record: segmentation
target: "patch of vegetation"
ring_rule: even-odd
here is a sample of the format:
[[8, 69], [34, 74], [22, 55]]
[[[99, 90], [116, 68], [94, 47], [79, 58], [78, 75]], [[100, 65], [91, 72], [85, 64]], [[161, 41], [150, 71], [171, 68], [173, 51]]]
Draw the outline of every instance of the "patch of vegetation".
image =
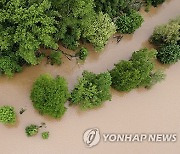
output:
[[34, 136], [38, 134], [39, 128], [39, 126], [35, 125], [31, 124], [33, 125], [30, 125], [25, 128], [25, 132], [28, 137]]
[[31, 99], [35, 108], [36, 109], [43, 115], [48, 115], [55, 118], [59, 118], [63, 116], [66, 110], [66, 108], [64, 105], [70, 95], [68, 91], [67, 83], [65, 79], [59, 76], [58, 76], [55, 78], [54, 78], [49, 75], [41, 75], [35, 82], [31, 91]]
[[16, 114], [14, 108], [15, 107], [9, 106], [4, 106], [0, 107], [0, 122], [4, 124], [15, 124], [16, 122]]
[[82, 26], [84, 26], [83, 31], [83, 38], [87, 39], [95, 48], [96, 51], [101, 51], [107, 43], [108, 39], [116, 32], [116, 28], [114, 23], [112, 21], [108, 14], [103, 14], [101, 11], [99, 14], [95, 16], [96, 17], [91, 19], [93, 20], [87, 21], [89, 25], [85, 24]]
[[117, 19], [115, 23], [116, 23], [117, 27], [117, 31], [123, 34], [130, 34], [134, 32], [135, 32], [135, 30], [139, 28], [142, 24], [144, 20], [142, 16], [136, 11], [132, 10], [127, 13], [123, 13], [121, 16], [120, 15]]
[[51, 52], [48, 58], [49, 58], [51, 65], [57, 64], [55, 65], [61, 65], [62, 62], [61, 59], [62, 54], [61, 51], [56, 51], [55, 50], [51, 51]]
[[10, 56], [1, 56], [0, 59], [0, 70], [1, 74], [4, 74], [8, 76], [8, 77], [12, 77], [14, 73], [19, 72], [23, 69], [22, 68], [15, 59], [14, 59]]
[[150, 87], [149, 85], [155, 82], [152, 76], [154, 69], [155, 66], [154, 61], [156, 58], [156, 54], [157, 54], [156, 50], [149, 50], [145, 48], [138, 51], [134, 52], [130, 60], [128, 61], [121, 61], [117, 64], [116, 64], [114, 69], [110, 71], [112, 79], [112, 87], [119, 91], [129, 91], [135, 88], [141, 87], [146, 87], [146, 86]]
[[141, 0], [94, 0], [95, 4], [95, 8], [96, 12], [100, 12], [107, 13], [112, 19], [117, 17], [121, 15], [122, 11], [124, 13], [128, 12], [128, 11], [133, 9], [134, 10], [139, 10], [141, 6], [142, 3]]
[[155, 7], [156, 7], [161, 4], [165, 2], [167, 0], [143, 0], [143, 2], [144, 2], [146, 7], [145, 10], [146, 11], [148, 12], [149, 10], [152, 6]]
[[87, 49], [83, 47], [82, 47], [78, 53], [76, 54], [77, 58], [78, 56], [80, 60], [85, 61], [89, 53], [88, 49]]
[[172, 20], [168, 23], [163, 25], [157, 26], [154, 31], [153, 34], [150, 39], [150, 42], [156, 46], [158, 52], [157, 57], [160, 62], [164, 64], [172, 64], [177, 62], [180, 58], [180, 17], [175, 18], [177, 19]]
[[157, 46], [160, 46], [168, 44], [179, 44], [180, 40], [180, 17], [176, 18], [178, 19], [172, 20], [168, 23], [163, 25], [157, 26], [154, 31], [153, 34], [150, 39], [150, 42]]
[[111, 100], [110, 85], [111, 87], [111, 77], [109, 73], [108, 72], [106, 73], [95, 74], [90, 72], [84, 71], [82, 75], [83, 77], [79, 79], [78, 83], [75, 86], [74, 90], [72, 91], [70, 100], [71, 104], [79, 105], [81, 109], [85, 110], [88, 109], [92, 109], [98, 107], [102, 105], [104, 101], [109, 100]]
[[157, 57], [160, 62], [164, 64], [172, 64], [177, 62], [180, 58], [180, 46], [175, 44], [170, 44], [172, 45], [167, 45], [160, 48], [158, 51]]
[[2, 2], [2, 6], [0, 9], [1, 14], [0, 15], [0, 31], [2, 32], [0, 35], [0, 52], [8, 56], [9, 53], [21, 58], [28, 63], [32, 65], [38, 64], [38, 58], [36, 55], [37, 50], [40, 48], [40, 45], [51, 48], [57, 49], [58, 45], [54, 40], [53, 36], [57, 31], [55, 26], [55, 21], [54, 17], [50, 13], [51, 3], [47, 0], [40, 1], [32, 3], [27, 0], [14, 0], [6, 1], [6, 0]]
[[43, 139], [48, 139], [49, 137], [49, 132], [44, 132], [41, 134]]
[[151, 73], [150, 78], [151, 78], [149, 83], [147, 84], [146, 84], [145, 88], [149, 89], [153, 86], [159, 82], [160, 82], [165, 79], [166, 76], [163, 71], [159, 70], [153, 73]]

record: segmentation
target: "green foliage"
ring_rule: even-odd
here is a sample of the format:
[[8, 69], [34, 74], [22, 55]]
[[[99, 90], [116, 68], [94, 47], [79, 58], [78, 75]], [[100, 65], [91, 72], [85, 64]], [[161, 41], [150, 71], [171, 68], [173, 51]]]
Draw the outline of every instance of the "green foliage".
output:
[[49, 132], [44, 132], [41, 134], [43, 139], [48, 139], [49, 137]]
[[82, 47], [78, 53], [75, 55], [78, 56], [80, 60], [85, 61], [87, 57], [89, 52], [88, 49], [87, 49], [83, 47]]
[[155, 7], [156, 7], [160, 4], [164, 3], [166, 1], [164, 0], [144, 0], [146, 4], [151, 6], [151, 5]]
[[14, 108], [15, 107], [7, 106], [4, 106], [0, 107], [0, 122], [4, 124], [15, 124], [16, 122], [16, 114]]
[[[104, 48], [108, 40], [115, 32], [116, 28], [110, 17], [108, 15], [101, 12], [96, 13], [94, 9], [95, 5], [94, 0], [11, 0], [7, 1], [5, 0], [0, 2], [0, 53], [2, 64], [4, 65], [0, 66], [1, 72], [11, 77], [14, 73], [18, 72], [24, 64], [35, 65], [39, 64], [41, 62], [43, 53], [39, 52], [39, 49], [42, 47], [49, 48], [54, 50], [58, 50], [58, 46], [57, 42], [61, 41], [62, 44], [67, 48], [74, 50], [78, 49], [81, 39], [86, 41], [92, 43], [96, 50], [100, 50]], [[57, 57], [61, 56], [53, 51], [52, 52], [51, 59], [52, 63], [56, 63], [61, 64]], [[13, 57], [7, 58], [10, 54]]]
[[3, 74], [7, 75], [8, 77], [12, 77], [14, 73], [19, 72], [22, 70], [22, 67], [17, 63], [18, 62], [11, 57], [9, 56], [1, 56], [0, 59], [0, 72]]
[[82, 75], [83, 75], [83, 77], [79, 79], [79, 81], [77, 85], [75, 85], [75, 87], [71, 94], [71, 96], [70, 100], [71, 104], [75, 104], [80, 106], [80, 108], [84, 110], [88, 109], [92, 109], [98, 107], [102, 105], [104, 101], [109, 100], [111, 100], [110, 88], [111, 84], [111, 77], [109, 73], [107, 73], [95, 74], [90, 72], [84, 71]]
[[132, 10], [127, 13], [125, 13], [118, 17], [116, 21], [117, 29], [117, 31], [123, 34], [130, 34], [134, 32], [134, 31], [140, 27], [144, 20], [143, 17], [136, 11]]
[[57, 51], [53, 50], [53, 52], [52, 50], [49, 56], [49, 58], [51, 65], [57, 64], [58, 65], [59, 65], [63, 62], [61, 62], [61, 58], [62, 54], [61, 51]]
[[145, 84], [145, 88], [149, 89], [157, 83], [160, 82], [165, 79], [165, 75], [166, 76], [163, 71], [159, 70], [157, 71], [153, 73], [152, 72], [150, 76], [151, 78], [150, 82], [146, 85]]
[[37, 135], [37, 134], [39, 130], [39, 126], [35, 125], [31, 124], [33, 125], [30, 125], [25, 128], [25, 132], [28, 137], [34, 136]]
[[96, 12], [101, 12], [106, 13], [112, 18], [113, 18], [117, 17], [121, 15], [121, 12], [126, 12], [132, 9], [137, 10], [139, 10], [141, 6], [141, 0], [94, 0], [95, 4], [95, 8]]
[[158, 46], [166, 44], [178, 44], [178, 43], [180, 40], [180, 17], [176, 18], [178, 19], [173, 20], [166, 24], [162, 25], [156, 27], [153, 33], [153, 34], [150, 39], [150, 42], [153, 43], [153, 44]]
[[119, 63], [115, 65], [115, 68], [111, 71], [110, 71], [112, 79], [112, 87], [117, 90], [122, 91], [129, 91], [135, 88], [139, 85], [141, 81], [139, 80], [141, 75], [139, 70], [134, 68], [133, 66], [133, 62], [131, 61], [120, 61]]
[[53, 7], [58, 13], [57, 12], [56, 18], [58, 23], [57, 25], [58, 31], [55, 36], [57, 40], [61, 40], [64, 46], [70, 49], [75, 50], [79, 45], [79, 41], [81, 37], [83, 32], [83, 28], [82, 26], [83, 24], [88, 22], [95, 13], [94, 10], [94, 4], [93, 0], [51, 0]]
[[166, 64], [172, 64], [177, 62], [180, 58], [180, 46], [175, 44], [170, 44], [172, 45], [168, 45], [161, 47], [158, 51], [157, 58], [161, 63]]
[[[10, 0], [9, 2], [4, 5], [1, 9], [0, 20], [1, 30], [4, 31], [0, 36], [0, 40], [4, 40], [0, 43], [2, 53], [5, 50], [15, 50], [16, 55], [21, 57], [22, 58], [27, 62], [30, 64], [34, 65], [38, 63], [38, 59], [36, 56], [36, 51], [39, 49], [40, 45], [44, 45], [43, 46], [52, 48], [57, 49], [57, 45], [54, 40], [53, 38], [53, 34], [57, 31], [56, 27], [54, 26], [55, 22], [54, 18], [49, 15], [48, 11], [51, 7], [51, 5], [48, 0], [44, 0], [41, 2], [34, 3], [30, 4], [28, 0]], [[13, 48], [16, 47], [16, 49]]]
[[135, 69], [139, 70], [140, 74], [141, 74], [140, 79], [141, 82], [139, 83], [138, 87], [140, 86], [144, 86], [149, 83], [151, 78], [150, 79], [150, 75], [153, 70], [155, 66], [154, 60], [156, 59], [157, 51], [153, 49], [151, 50], [150, 50], [146, 48], [145, 48], [143, 49], [142, 49], [138, 51], [134, 52], [131, 58], [132, 63], [133, 61], [134, 67]]
[[92, 18], [92, 19], [88, 25], [86, 24], [82, 25], [84, 26], [83, 38], [87, 39], [90, 43], [92, 43], [95, 48], [95, 50], [99, 51], [102, 50], [107, 43], [108, 39], [115, 33], [116, 29], [116, 28], [110, 17], [106, 14], [104, 14], [101, 12], [94, 18]]
[[114, 69], [110, 71], [110, 72], [112, 79], [112, 87], [119, 91], [129, 91], [135, 88], [142, 86], [144, 87], [148, 85], [153, 82], [154, 82], [152, 77], [151, 76], [152, 73], [154, 68], [154, 62], [153, 62], [156, 57], [156, 53], [157, 54], [155, 50], [149, 50], [145, 48], [138, 51], [134, 52], [130, 60], [128, 61], [121, 61], [117, 64], [116, 64]]
[[59, 118], [63, 116], [66, 110], [65, 106], [64, 105], [68, 98], [69, 98], [69, 94], [67, 84], [65, 79], [59, 76], [58, 75], [55, 79], [53, 78], [49, 75], [41, 75], [35, 82], [32, 89], [31, 94], [31, 99], [35, 108], [36, 109], [43, 115], [48, 115], [55, 118]]

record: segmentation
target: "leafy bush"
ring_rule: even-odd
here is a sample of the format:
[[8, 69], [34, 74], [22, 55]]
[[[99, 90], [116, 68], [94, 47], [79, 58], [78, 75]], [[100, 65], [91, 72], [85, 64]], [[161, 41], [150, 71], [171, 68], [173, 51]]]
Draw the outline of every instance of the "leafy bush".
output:
[[176, 18], [178, 19], [172, 20], [168, 23], [160, 26], [157, 26], [154, 31], [153, 34], [150, 39], [150, 42], [154, 44], [155, 45], [160, 46], [166, 44], [178, 44], [178, 43], [180, 40], [180, 17]]
[[51, 65], [57, 64], [58, 65], [60, 65], [62, 63], [61, 60], [61, 55], [62, 55], [61, 51], [57, 51], [53, 50], [53, 52], [52, 50], [49, 56], [49, 58]]
[[7, 106], [4, 106], [0, 107], [0, 122], [4, 124], [15, 124], [16, 122], [16, 114], [14, 108], [15, 107]]
[[112, 79], [112, 87], [119, 91], [129, 91], [133, 89], [141, 86], [145, 87], [149, 85], [151, 82], [151, 84], [154, 83], [152, 76], [151, 77], [154, 67], [154, 62], [153, 62], [156, 57], [156, 53], [157, 54], [155, 50], [149, 50], [145, 48], [138, 51], [134, 52], [130, 60], [128, 61], [120, 61], [117, 65], [116, 63], [115, 68], [110, 71], [110, 72]]
[[[107, 43], [108, 39], [116, 32], [116, 28], [110, 17], [106, 14], [104, 14], [101, 12], [94, 18], [90, 21], [91, 23], [89, 24], [84, 24], [83, 38], [87, 39], [90, 43], [92, 43], [96, 50], [98, 51], [102, 50]], [[89, 21], [87, 22], [89, 23]]]
[[109, 100], [111, 100], [110, 88], [111, 84], [111, 77], [109, 73], [107, 73], [95, 74], [90, 72], [84, 71], [82, 75], [83, 75], [83, 77], [79, 79], [79, 81], [77, 85], [75, 85], [75, 87], [71, 94], [70, 102], [73, 104], [79, 105], [81, 109], [90, 109], [98, 107], [102, 105], [104, 101]]
[[29, 137], [37, 135], [37, 134], [39, 130], [39, 126], [35, 125], [29, 125], [31, 126], [27, 126], [25, 129], [26, 135]]
[[150, 76], [151, 78], [150, 82], [146, 85], [145, 84], [145, 88], [149, 89], [150, 88], [156, 84], [156, 83], [160, 82], [165, 79], [165, 75], [166, 76], [163, 71], [159, 70], [157, 71], [153, 73], [152, 72]]
[[161, 63], [166, 64], [172, 64], [177, 62], [180, 58], [180, 46], [175, 44], [171, 44], [173, 45], [169, 45], [161, 47], [158, 51], [157, 58]]
[[134, 52], [131, 58], [132, 63], [133, 61], [134, 67], [135, 68], [140, 71], [141, 76], [140, 79], [141, 82], [140, 83], [138, 86], [138, 87], [141, 86], [145, 86], [149, 83], [151, 79], [150, 75], [154, 69], [155, 67], [155, 65], [154, 60], [156, 59], [157, 51], [153, 49], [151, 50], [150, 50], [146, 48], [142, 49], [138, 51]]
[[88, 49], [87, 49], [83, 47], [82, 47], [78, 53], [75, 55], [78, 56], [80, 60], [85, 61], [87, 57], [89, 52]]
[[139, 80], [141, 75], [139, 70], [134, 68], [133, 66], [133, 62], [131, 61], [120, 61], [119, 63], [115, 65], [115, 68], [111, 71], [110, 71], [112, 79], [112, 87], [116, 89], [116, 90], [123, 91], [130, 91], [132, 89], [136, 88], [139, 84], [141, 81]]
[[43, 139], [48, 139], [49, 137], [49, 132], [44, 132], [41, 134]]
[[127, 13], [125, 13], [117, 18], [116, 22], [115, 22], [117, 26], [117, 31], [123, 34], [130, 34], [134, 32], [134, 31], [140, 27], [144, 20], [143, 17], [136, 11], [132, 10]]
[[43, 115], [48, 115], [55, 118], [59, 118], [63, 116], [66, 110], [65, 106], [64, 105], [68, 98], [69, 98], [69, 94], [67, 84], [64, 78], [57, 76], [55, 79], [53, 78], [49, 75], [41, 75], [35, 82], [32, 89], [31, 94], [31, 99], [35, 108]]

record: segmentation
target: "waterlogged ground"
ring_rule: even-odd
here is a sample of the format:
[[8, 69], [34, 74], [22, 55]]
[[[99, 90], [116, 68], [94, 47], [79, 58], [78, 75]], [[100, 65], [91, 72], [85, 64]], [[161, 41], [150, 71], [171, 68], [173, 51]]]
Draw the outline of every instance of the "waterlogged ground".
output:
[[[86, 154], [90, 153], [97, 154], [102, 153], [107, 154], [111, 153], [132, 154], [180, 154], [180, 141], [173, 143], [150, 143], [146, 142], [140, 143], [104, 143], [102, 140], [96, 147], [90, 148], [86, 147], [82, 140], [83, 133], [86, 129], [96, 127], [100, 129], [101, 133], [177, 133], [180, 138], [180, 97], [180, 62], [170, 67], [163, 67], [165, 70], [167, 75], [166, 80], [152, 88], [151, 90], [138, 89], [126, 94], [127, 93], [120, 93], [112, 90], [113, 96], [111, 102], [106, 102], [103, 107], [96, 110], [85, 112], [80, 111], [77, 107], [68, 107], [68, 111], [61, 120], [54, 120], [40, 115], [33, 109], [32, 104], [29, 98], [30, 90], [33, 82], [40, 74], [49, 73], [54, 76], [59, 75], [64, 76], [67, 80], [69, 84], [69, 89], [72, 89], [77, 80], [77, 77], [81, 74], [83, 70], [88, 70], [97, 73], [113, 68], [113, 64], [122, 59], [128, 59], [133, 51], [143, 47], [151, 47], [148, 43], [148, 39], [152, 33], [155, 26], [161, 24], [166, 23], [170, 19], [180, 15], [180, 0], [172, 0], [167, 2], [157, 9], [151, 9], [150, 13], [143, 13], [145, 21], [140, 29], [135, 32], [133, 36], [125, 36], [123, 40], [117, 45], [115, 39], [111, 39], [104, 52], [98, 55], [98, 54], [92, 52], [84, 65], [77, 65], [75, 61], [71, 61], [64, 59], [64, 64], [59, 67], [47, 65], [45, 61], [40, 66], [25, 68], [23, 72], [24, 73], [16, 74], [13, 79], [4, 78], [6, 77], [0, 78], [0, 105], [11, 105], [16, 107], [17, 114], [21, 108], [25, 108], [28, 110], [21, 115], [18, 115], [18, 124], [14, 127], [10, 128], [2, 125], [0, 125], [0, 154], [59, 154], [63, 153], [72, 154]], [[25, 127], [30, 124], [40, 124], [41, 122], [45, 122], [47, 126], [46, 130], [50, 131], [50, 138], [47, 140], [42, 140], [40, 135], [31, 138], [27, 138], [24, 132]]]

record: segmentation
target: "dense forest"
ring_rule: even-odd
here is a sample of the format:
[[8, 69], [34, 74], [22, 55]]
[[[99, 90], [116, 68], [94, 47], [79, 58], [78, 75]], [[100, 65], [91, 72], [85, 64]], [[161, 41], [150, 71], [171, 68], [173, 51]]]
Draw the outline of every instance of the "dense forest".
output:
[[[85, 60], [89, 52], [82, 46], [82, 42], [87, 42], [92, 44], [97, 52], [102, 51], [107, 42], [112, 35], [117, 32], [123, 34], [130, 34], [140, 27], [143, 21], [143, 17], [138, 12], [143, 5], [146, 8], [150, 6], [156, 6], [164, 2], [164, 0], [87, 0], [0, 0], [0, 55], [0, 69], [2, 74], [12, 77], [14, 73], [22, 71], [22, 67], [25, 65], [36, 65], [40, 63], [44, 57], [47, 57], [49, 62], [52, 64], [61, 64], [61, 56], [64, 52], [59, 50], [59, 42], [65, 47], [75, 51], [73, 57], [77, 57], [81, 60]], [[40, 49], [45, 48], [51, 49], [52, 52], [48, 55]]]

